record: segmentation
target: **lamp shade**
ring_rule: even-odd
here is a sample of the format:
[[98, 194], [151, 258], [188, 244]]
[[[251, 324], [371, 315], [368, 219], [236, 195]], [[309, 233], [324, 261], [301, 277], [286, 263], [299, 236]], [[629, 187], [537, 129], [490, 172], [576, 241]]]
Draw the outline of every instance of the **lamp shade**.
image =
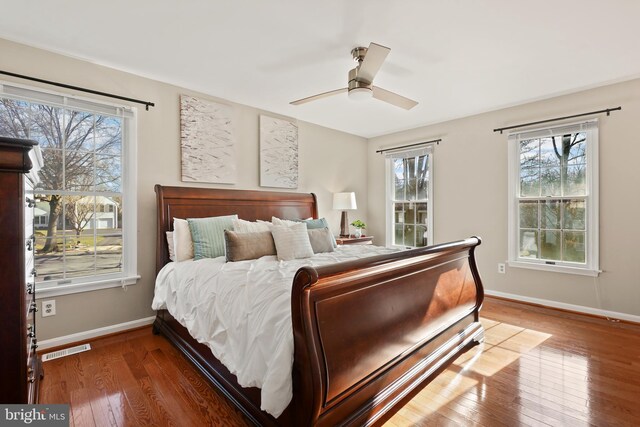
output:
[[354, 192], [343, 192], [339, 193], [333, 193], [333, 210], [350, 210], [357, 209], [356, 197]]

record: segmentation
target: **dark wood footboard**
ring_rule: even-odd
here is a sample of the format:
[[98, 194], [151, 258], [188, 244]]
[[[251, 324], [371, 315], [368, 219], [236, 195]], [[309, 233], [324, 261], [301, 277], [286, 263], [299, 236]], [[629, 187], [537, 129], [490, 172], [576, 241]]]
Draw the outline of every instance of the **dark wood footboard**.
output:
[[466, 347], [481, 340], [483, 331], [477, 317], [484, 295], [474, 259], [474, 248], [481, 242], [477, 237], [462, 241], [317, 268], [303, 268], [296, 273], [292, 298], [295, 348], [294, 369], [294, 405], [298, 425], [372, 425], [405, 396], [428, 380], [430, 376]]

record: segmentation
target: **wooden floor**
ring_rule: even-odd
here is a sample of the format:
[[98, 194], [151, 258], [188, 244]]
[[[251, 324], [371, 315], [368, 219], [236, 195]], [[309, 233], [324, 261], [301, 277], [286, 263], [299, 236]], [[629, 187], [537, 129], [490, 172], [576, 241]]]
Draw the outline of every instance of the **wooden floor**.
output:
[[[640, 326], [617, 323], [487, 298], [482, 311], [487, 341], [464, 354], [386, 422], [386, 426], [516, 426], [520, 425], [583, 426], [640, 426]], [[45, 377], [42, 383], [40, 403], [71, 403], [73, 426], [243, 426], [247, 424], [243, 416], [203, 379], [187, 361], [163, 337], [151, 335], [150, 327], [91, 342], [93, 350], [44, 363]]]

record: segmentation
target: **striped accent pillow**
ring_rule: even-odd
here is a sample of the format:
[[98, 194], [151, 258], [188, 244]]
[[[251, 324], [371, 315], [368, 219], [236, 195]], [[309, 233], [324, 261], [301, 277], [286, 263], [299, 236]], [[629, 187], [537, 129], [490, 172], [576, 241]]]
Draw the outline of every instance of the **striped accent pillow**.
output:
[[255, 233], [269, 231], [271, 223], [261, 221], [253, 222], [240, 219], [233, 219], [233, 231], [243, 233]]
[[205, 258], [215, 258], [225, 255], [225, 250], [224, 229], [229, 230], [233, 228], [233, 220], [237, 219], [237, 215], [231, 215], [227, 216], [202, 218], [187, 218], [193, 243], [194, 259], [197, 260]]
[[308, 258], [314, 255], [313, 249], [311, 245], [307, 231], [307, 227], [305, 223], [299, 223], [290, 226], [275, 225], [271, 227], [271, 231], [277, 252], [278, 260], [283, 260], [285, 261], [302, 258]]

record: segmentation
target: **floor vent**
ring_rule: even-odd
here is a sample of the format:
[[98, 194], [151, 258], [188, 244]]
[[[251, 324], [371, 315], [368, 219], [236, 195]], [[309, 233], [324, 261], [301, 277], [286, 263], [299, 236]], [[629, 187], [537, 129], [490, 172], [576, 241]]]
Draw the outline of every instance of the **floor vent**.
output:
[[83, 344], [81, 345], [64, 349], [49, 353], [43, 355], [41, 359], [43, 362], [64, 357], [82, 352], [91, 350], [90, 344]]

